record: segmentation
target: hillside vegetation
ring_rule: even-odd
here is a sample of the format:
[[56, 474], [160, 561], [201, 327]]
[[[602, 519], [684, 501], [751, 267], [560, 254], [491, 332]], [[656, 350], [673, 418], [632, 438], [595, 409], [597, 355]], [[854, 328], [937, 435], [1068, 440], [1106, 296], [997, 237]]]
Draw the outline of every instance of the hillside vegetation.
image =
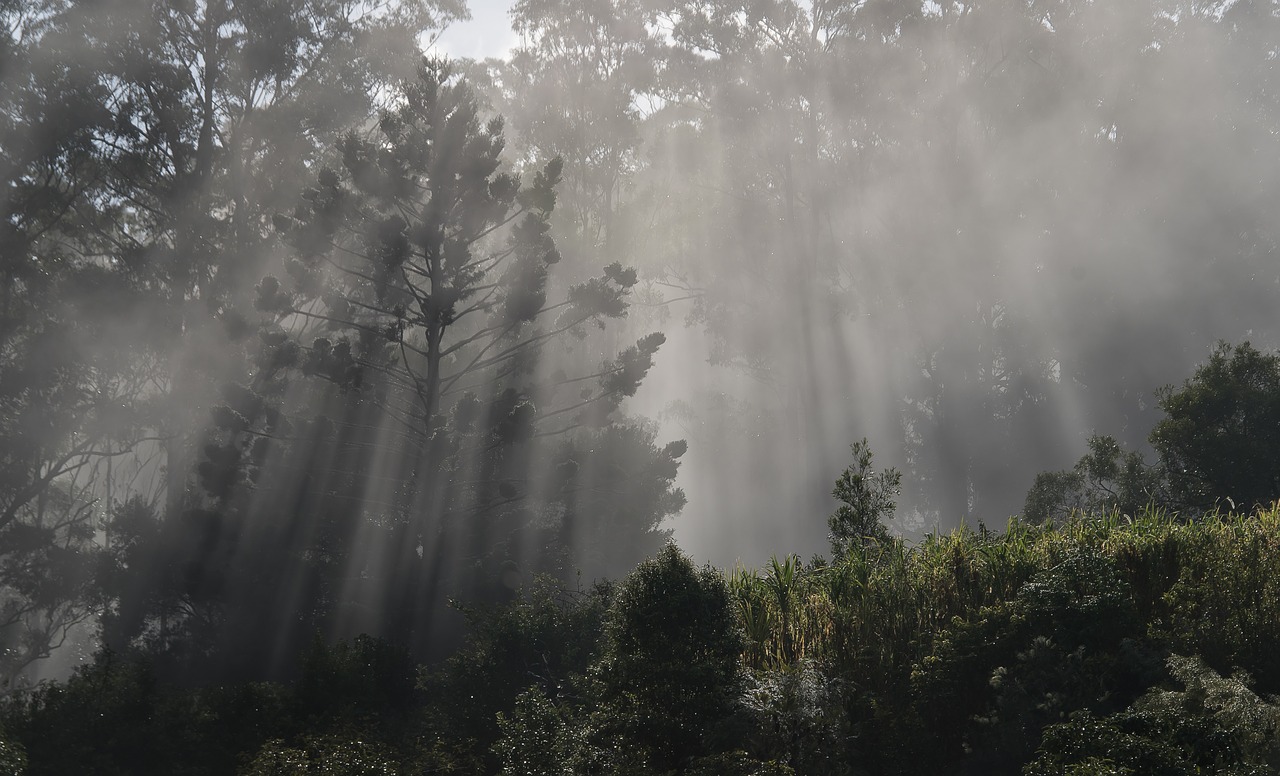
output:
[[610, 774], [800, 774], [917, 773], [1136, 774], [1269, 773], [1280, 767], [1280, 556], [1280, 509], [1250, 515], [1211, 513], [1191, 523], [1161, 512], [1074, 518], [1059, 525], [1010, 522], [1004, 532], [963, 530], [908, 545], [898, 539], [855, 546], [836, 562], [777, 557], [762, 570], [698, 568], [672, 544], [619, 583], [574, 591], [548, 581], [506, 606], [468, 612], [472, 630], [467, 645], [443, 665], [418, 669], [395, 647], [370, 639], [313, 650], [289, 685], [257, 684], [191, 689], [165, 685], [145, 663], [104, 655], [65, 684], [46, 687], [7, 707], [5, 757], [18, 774], [96, 773], [391, 774], [399, 773]]

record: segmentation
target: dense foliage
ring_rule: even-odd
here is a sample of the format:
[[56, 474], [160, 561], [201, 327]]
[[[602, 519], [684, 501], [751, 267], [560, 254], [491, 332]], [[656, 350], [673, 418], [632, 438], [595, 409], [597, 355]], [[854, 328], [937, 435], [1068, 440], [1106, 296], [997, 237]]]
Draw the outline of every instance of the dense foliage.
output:
[[1280, 421], [1280, 355], [1262, 352], [1247, 342], [1237, 345], [1220, 342], [1208, 358], [1181, 386], [1165, 386], [1156, 392], [1159, 407], [1164, 413], [1148, 437], [1157, 455], [1156, 463], [1148, 464], [1140, 452], [1124, 450], [1113, 437], [1093, 434], [1088, 441], [1089, 452], [1070, 470], [1037, 474], [1021, 514], [1032, 522], [1065, 517], [1075, 511], [1135, 514], [1145, 507], [1162, 508], [1193, 515], [1220, 508], [1245, 511], [1268, 506], [1280, 498], [1280, 466], [1274, 453]]
[[1273, 646], [1280, 637], [1280, 509], [1248, 515], [1214, 513], [1191, 523], [1162, 514], [1080, 516], [1058, 527], [1011, 522], [1001, 534], [981, 528], [931, 536], [915, 547], [894, 541], [855, 546], [837, 562], [777, 559], [763, 571], [698, 569], [672, 545], [616, 585], [573, 592], [548, 580], [509, 604], [469, 612], [470, 640], [449, 662], [416, 673], [406, 652], [368, 637], [334, 647], [314, 644], [291, 684], [242, 684], [191, 689], [166, 683], [142, 660], [105, 653], [65, 684], [48, 686], [7, 705], [3, 752], [14, 773], [297, 773], [710, 774], [1117, 773], [1138, 774], [1267, 773], [1280, 766], [1280, 664]]

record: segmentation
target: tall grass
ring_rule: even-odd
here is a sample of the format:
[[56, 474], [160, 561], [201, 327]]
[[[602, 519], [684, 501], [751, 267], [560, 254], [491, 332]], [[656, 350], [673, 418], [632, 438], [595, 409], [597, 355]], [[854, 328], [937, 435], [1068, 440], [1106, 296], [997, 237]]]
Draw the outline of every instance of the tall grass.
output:
[[1078, 515], [1059, 525], [1032, 525], [1013, 518], [1002, 532], [963, 528], [947, 534], [931, 534], [912, 547], [898, 540], [853, 548], [847, 556], [828, 563], [818, 559], [807, 564], [792, 556], [774, 559], [762, 570], [735, 569], [727, 577], [745, 636], [744, 664], [755, 669], [780, 669], [805, 661], [818, 661], [847, 676], [861, 676], [868, 687], [904, 674], [933, 649], [935, 637], [955, 621], [972, 620], [985, 608], [1011, 601], [1034, 575], [1054, 567], [1072, 552], [1087, 548], [1109, 558], [1130, 587], [1136, 609], [1154, 639], [1183, 654], [1202, 654], [1210, 664], [1228, 668], [1236, 664], [1250, 664], [1260, 682], [1276, 688], [1280, 682], [1280, 549], [1280, 509], [1274, 506], [1253, 514], [1213, 513], [1192, 521], [1152, 509], [1132, 517], [1118, 514]]

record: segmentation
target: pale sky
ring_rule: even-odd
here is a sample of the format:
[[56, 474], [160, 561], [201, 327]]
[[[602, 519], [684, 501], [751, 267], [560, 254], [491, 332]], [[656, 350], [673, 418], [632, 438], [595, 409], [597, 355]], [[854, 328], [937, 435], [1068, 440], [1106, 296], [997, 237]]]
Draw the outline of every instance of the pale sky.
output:
[[466, 0], [472, 16], [472, 20], [453, 25], [440, 36], [437, 46], [450, 56], [479, 59], [504, 56], [516, 42], [516, 37], [511, 28], [508, 12], [512, 0]]

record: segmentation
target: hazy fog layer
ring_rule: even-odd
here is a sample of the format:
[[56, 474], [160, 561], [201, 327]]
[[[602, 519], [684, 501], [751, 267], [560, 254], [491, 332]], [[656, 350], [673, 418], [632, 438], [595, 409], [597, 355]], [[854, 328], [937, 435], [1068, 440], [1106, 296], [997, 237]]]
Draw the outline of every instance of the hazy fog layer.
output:
[[829, 484], [846, 463], [848, 442], [868, 435], [880, 462], [905, 471], [900, 528], [909, 532], [982, 520], [997, 526], [1017, 511], [1036, 471], [1069, 467], [1092, 431], [1140, 446], [1155, 419], [1153, 389], [1185, 378], [1218, 339], [1274, 343], [1273, 301], [1280, 286], [1268, 213], [1276, 187], [1273, 10], [1266, 3], [986, 3], [914, 6], [895, 3], [520, 3], [512, 12], [523, 43], [508, 62], [487, 62], [494, 105], [511, 119], [514, 158], [566, 157], [568, 178], [558, 235], [582, 255], [614, 255], [640, 268], [661, 308], [633, 309], [634, 325], [664, 328], [671, 337], [632, 408], [691, 442], [679, 480], [690, 498], [675, 534], [695, 555], [725, 563], [781, 551], [823, 551]]

